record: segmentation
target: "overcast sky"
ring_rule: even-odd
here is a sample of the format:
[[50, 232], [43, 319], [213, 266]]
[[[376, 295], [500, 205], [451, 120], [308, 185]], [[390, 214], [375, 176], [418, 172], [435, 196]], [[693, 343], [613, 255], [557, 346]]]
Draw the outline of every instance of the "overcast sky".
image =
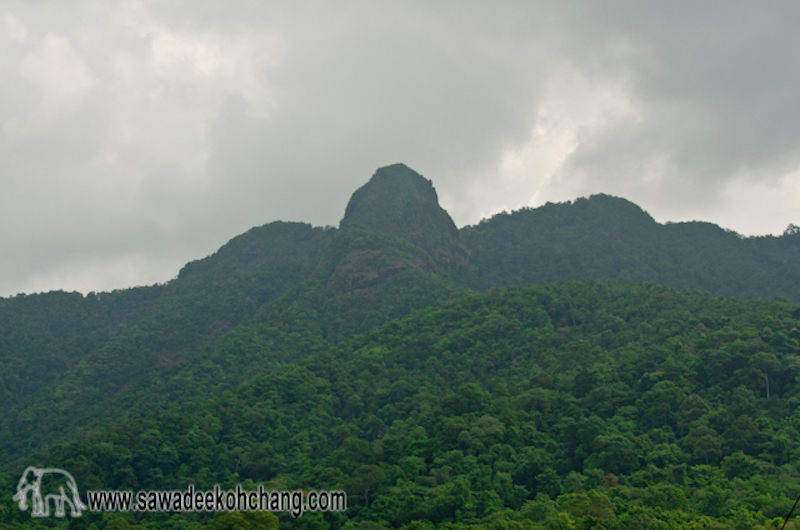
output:
[[337, 226], [350, 194], [382, 166], [402, 161], [434, 182], [442, 204], [460, 227], [499, 212], [605, 192], [632, 200], [660, 221], [705, 220], [747, 235], [781, 234], [788, 224], [800, 222], [800, 2], [562, 2], [425, 2], [111, 1], [1, 0], [0, 17], [0, 296], [60, 289], [89, 292], [168, 281], [189, 260], [201, 258], [248, 228], [279, 219]]

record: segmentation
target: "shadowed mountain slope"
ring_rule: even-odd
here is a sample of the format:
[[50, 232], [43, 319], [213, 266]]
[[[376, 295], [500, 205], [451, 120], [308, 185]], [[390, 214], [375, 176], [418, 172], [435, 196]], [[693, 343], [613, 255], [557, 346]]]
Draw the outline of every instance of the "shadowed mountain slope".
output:
[[355, 228], [392, 234], [408, 241], [429, 253], [438, 267], [452, 275], [464, 270], [468, 261], [468, 253], [461, 239], [459, 231], [446, 211], [439, 206], [438, 197], [431, 182], [401, 163], [378, 169], [369, 182], [357, 190], [351, 197], [340, 225], [342, 229]]
[[588, 278], [611, 279], [628, 282], [650, 281], [681, 288], [700, 289], [720, 295], [767, 299], [781, 297], [800, 302], [800, 233], [787, 233], [780, 237], [769, 236], [745, 238], [710, 223], [693, 222], [661, 225], [637, 206], [627, 200], [606, 195], [595, 195], [590, 198], [499, 214], [474, 226], [462, 228], [463, 239], [472, 256], [473, 277], [469, 284], [479, 289], [516, 284], [539, 284], [546, 280], [559, 281]]
[[121, 411], [106, 408], [107, 403], [152, 374], [185, 362], [199, 350], [256, 313], [264, 305], [274, 301], [311, 272], [321, 248], [334, 232], [302, 224], [277, 222], [253, 229], [233, 239], [212, 256], [188, 264], [176, 279], [165, 285], [88, 295], [57, 293], [0, 299], [0, 362], [9, 371], [0, 380], [2, 393], [11, 396], [0, 419], [0, 431], [9, 434], [0, 440], [0, 460], [12, 455], [26, 455], [44, 443], [59, 439], [79, 426], [92, 424]]

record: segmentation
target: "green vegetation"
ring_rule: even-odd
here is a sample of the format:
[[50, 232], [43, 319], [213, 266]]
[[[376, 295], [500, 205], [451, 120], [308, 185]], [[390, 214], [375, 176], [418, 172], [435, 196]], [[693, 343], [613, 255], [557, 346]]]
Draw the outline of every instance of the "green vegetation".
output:
[[[68, 467], [85, 488], [171, 489], [265, 483], [271, 487], [345, 489], [349, 494], [347, 515], [280, 516], [280, 526], [326, 528], [424, 526], [522, 528], [640, 528], [766, 528], [789, 511], [800, 477], [797, 463], [800, 438], [800, 305], [743, 301], [656, 286], [586, 281], [507, 289], [466, 297], [385, 325], [299, 362], [282, 364], [233, 389], [221, 389], [202, 399], [156, 410], [55, 448], [44, 463]], [[127, 521], [162, 527], [202, 528], [208, 518], [162, 514]], [[94, 514], [85, 518], [101, 527], [112, 519]], [[765, 369], [769, 373], [770, 397], [765, 389]], [[17, 510], [9, 520], [24, 520]]]
[[[439, 204], [431, 183], [403, 165], [384, 167], [353, 195], [339, 229], [278, 222], [252, 229], [204, 259], [190, 263], [168, 284], [97, 294], [51, 293], [0, 299], [1, 492], [0, 528], [69, 526], [71, 530], [143, 527], [203, 530], [289, 527], [340, 530], [464, 528], [771, 528], [789, 509], [800, 487], [800, 307], [788, 301], [800, 302], [800, 230], [789, 230], [781, 237], [745, 238], [706, 223], [659, 224], [630, 202], [604, 195], [501, 215], [459, 231]], [[349, 493], [348, 513], [322, 515], [216, 514], [87, 515], [79, 519], [33, 521], [10, 502], [18, 476], [28, 464], [70, 469], [83, 489], [159, 489], [266, 484], [271, 488], [344, 489]]]
[[448, 275], [463, 275], [467, 272], [468, 252], [452, 219], [438, 204], [438, 198], [431, 182], [403, 164], [397, 164], [379, 169], [368, 183], [354, 192], [350, 200], [341, 224], [341, 229], [356, 228], [371, 231], [377, 231], [397, 236], [426, 251], [433, 259], [441, 273]]
[[56, 293], [0, 299], [0, 363], [10, 369], [2, 375], [0, 392], [8, 398], [0, 423], [3, 434], [0, 461], [22, 456], [83, 426], [94, 425], [107, 418], [119, 418], [122, 409], [108, 405], [121, 393], [158, 372], [179, 364], [225, 332], [253, 316], [257, 310], [278, 298], [294, 284], [308, 275], [322, 247], [333, 232], [296, 223], [274, 223], [252, 230], [232, 240], [211, 257], [190, 263], [182, 270], [178, 278], [166, 285], [87, 295]]
[[638, 207], [626, 200], [605, 195], [596, 195], [589, 198], [558, 204], [549, 203], [539, 208], [499, 214], [477, 225], [461, 229], [465, 243], [472, 254], [472, 275], [464, 280], [477, 289], [522, 284], [539, 284], [546, 280], [559, 281], [589, 278], [610, 279], [627, 282], [649, 281], [680, 288], [698, 289], [720, 295], [762, 299], [781, 297], [800, 303], [800, 232], [788, 229], [782, 237], [769, 236], [745, 238], [712, 224], [697, 222], [660, 225]]

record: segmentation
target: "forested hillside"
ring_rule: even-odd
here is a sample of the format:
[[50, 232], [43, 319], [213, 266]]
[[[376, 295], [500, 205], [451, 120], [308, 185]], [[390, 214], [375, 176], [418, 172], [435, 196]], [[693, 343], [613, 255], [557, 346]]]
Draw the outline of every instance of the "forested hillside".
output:
[[546, 280], [561, 281], [586, 278], [603, 278], [629, 282], [650, 281], [681, 288], [699, 289], [720, 295], [762, 299], [781, 297], [800, 303], [800, 231], [790, 227], [782, 237], [769, 236], [745, 238], [710, 223], [694, 222], [663, 225], [655, 222], [648, 214], [629, 201], [605, 195], [596, 195], [586, 199], [579, 199], [571, 203], [548, 204], [539, 208], [499, 214], [474, 226], [462, 228], [463, 238], [472, 256], [473, 275], [467, 283], [479, 289], [497, 286], [540, 283]]
[[[58, 292], [0, 299], [1, 490], [9, 493], [25, 466], [35, 464], [70, 468], [86, 489], [156, 489], [266, 482], [282, 488], [345, 488], [352, 498], [346, 514], [280, 519], [281, 526], [333, 529], [467, 525], [530, 528], [756, 527], [788, 510], [798, 478], [798, 427], [800, 343], [800, 230], [789, 230], [781, 237], [746, 238], [704, 222], [660, 225], [632, 202], [604, 195], [503, 214], [459, 230], [441, 207], [431, 182], [402, 164], [382, 168], [352, 196], [338, 229], [275, 221], [232, 239], [211, 257], [189, 263], [167, 284], [86, 295]], [[231, 527], [233, 519], [156, 515], [138, 521], [155, 528]], [[70, 522], [72, 528], [125, 528], [123, 519], [94, 516]], [[34, 524], [9, 501], [0, 510], [2, 525]], [[268, 519], [236, 520], [239, 527], [276, 523]]]
[[[272, 487], [343, 489], [349, 493], [347, 514], [281, 516], [280, 527], [325, 528], [420, 528], [424, 527], [559, 528], [765, 528], [788, 512], [800, 480], [797, 464], [800, 435], [800, 306], [782, 302], [750, 302], [655, 286], [585, 281], [508, 289], [463, 298], [383, 326], [297, 363], [285, 364], [242, 385], [173, 407], [154, 410], [55, 449], [45, 462], [70, 468], [85, 488], [172, 489], [266, 482]], [[200, 528], [210, 523], [209, 516], [158, 514], [125, 518], [163, 528]], [[80, 524], [112, 525], [119, 516], [90, 514]], [[6, 519], [10, 523], [28, 518], [17, 511]]]
[[[12, 403], [0, 420], [0, 428], [7, 434], [0, 443], [0, 463], [26, 457], [53, 442], [138, 411], [208, 394], [210, 381], [236, 385], [280, 362], [291, 362], [333, 346], [348, 337], [419, 309], [464, 295], [472, 290], [448, 279], [448, 251], [439, 261], [433, 259], [435, 242], [454, 237], [452, 221], [440, 207], [431, 183], [407, 169], [388, 181], [412, 191], [402, 203], [381, 211], [388, 215], [385, 227], [398, 226], [400, 235], [361, 228], [365, 214], [380, 196], [395, 198], [394, 189], [379, 185], [371, 200], [354, 195], [340, 230], [277, 222], [254, 229], [230, 241], [214, 255], [188, 264], [171, 283], [146, 289], [153, 301], [146, 309], [108, 324], [114, 332], [88, 344], [71, 357], [57, 358], [63, 367], [46, 380], [38, 381], [35, 371], [18, 371], [39, 389]], [[58, 320], [39, 319], [40, 328], [28, 329], [18, 325], [18, 311], [37, 297], [21, 296], [3, 300], [9, 319], [1, 331], [16, 340], [3, 349], [3, 364], [25, 364], [28, 352], [34, 350], [43, 328], [56, 358], [61, 342], [73, 335], [59, 335]], [[402, 231], [405, 223], [392, 212], [413, 201], [413, 192], [428, 213], [409, 234]], [[72, 296], [75, 307], [89, 307], [109, 294], [86, 296], [52, 293], [51, 298]], [[439, 232], [445, 235], [431, 236], [430, 253], [406, 240], [409, 235]], [[112, 299], [136, 294], [133, 290], [111, 293]], [[208, 383], [183, 385], [189, 380]]]

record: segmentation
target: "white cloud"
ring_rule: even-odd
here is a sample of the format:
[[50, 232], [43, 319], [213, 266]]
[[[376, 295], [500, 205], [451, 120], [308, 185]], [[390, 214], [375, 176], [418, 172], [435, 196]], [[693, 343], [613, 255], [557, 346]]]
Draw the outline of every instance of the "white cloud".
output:
[[769, 234], [780, 235], [791, 224], [800, 225], [800, 167], [796, 170], [782, 175], [777, 181], [755, 182], [749, 179], [741, 178], [730, 181], [725, 186], [722, 203], [734, 206], [713, 210], [706, 219], [748, 236]]
[[20, 75], [39, 89], [41, 99], [39, 111], [46, 117], [73, 109], [85, 99], [96, 84], [96, 79], [83, 59], [73, 48], [67, 38], [48, 33], [39, 49], [25, 56], [20, 66]]
[[16, 16], [7, 13], [3, 18], [7, 36], [15, 41], [22, 42], [26, 40], [27, 36], [27, 32], [23, 23]]
[[[589, 175], [579, 180], [568, 173], [568, 165], [572, 156], [581, 144], [591, 140], [595, 133], [613, 126], [641, 119], [625, 79], [591, 79], [588, 73], [572, 66], [561, 69], [548, 80], [547, 88], [537, 110], [529, 141], [522, 148], [505, 150], [498, 169], [498, 182], [505, 190], [505, 203], [502, 209], [513, 209], [522, 205], [538, 206], [548, 201], [560, 201], [572, 199], [579, 193], [584, 193], [592, 186]], [[496, 212], [483, 212], [482, 218]], [[528, 198], [521, 198], [520, 193], [526, 194]]]

